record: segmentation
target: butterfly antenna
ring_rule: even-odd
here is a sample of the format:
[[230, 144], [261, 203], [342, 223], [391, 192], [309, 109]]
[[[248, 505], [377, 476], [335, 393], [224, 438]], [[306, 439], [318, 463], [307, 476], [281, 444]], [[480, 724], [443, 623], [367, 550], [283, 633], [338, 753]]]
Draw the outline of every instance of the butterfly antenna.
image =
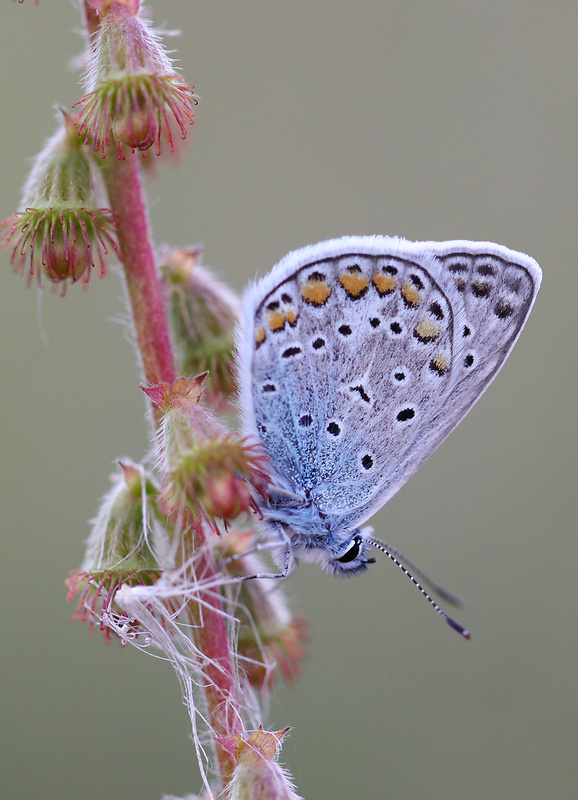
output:
[[367, 541], [383, 551], [393, 554], [422, 584], [426, 586], [445, 602], [460, 608], [463, 604], [462, 598], [458, 595], [440, 586], [395, 548], [379, 539], [370, 536]]
[[452, 628], [462, 635], [463, 638], [470, 639], [470, 634], [467, 630], [451, 617], [437, 604], [411, 572], [406, 567], [399, 558], [396, 550], [380, 540], [370, 538], [366, 538], [367, 542], [382, 552], [401, 569], [417, 588], [443, 620]]

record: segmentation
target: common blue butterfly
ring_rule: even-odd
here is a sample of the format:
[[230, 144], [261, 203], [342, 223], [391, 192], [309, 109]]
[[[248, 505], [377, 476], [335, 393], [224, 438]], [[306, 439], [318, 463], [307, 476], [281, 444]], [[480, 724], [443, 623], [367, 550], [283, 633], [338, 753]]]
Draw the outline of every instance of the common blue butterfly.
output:
[[[526, 322], [541, 281], [541, 269], [531, 257], [492, 243], [463, 241], [415, 242], [382, 236], [354, 236], [322, 242], [290, 253], [264, 277], [246, 290], [238, 345], [240, 397], [246, 435], [263, 447], [271, 462], [273, 485], [266, 500], [259, 503], [268, 538], [279, 543], [278, 558], [285, 576], [296, 559], [318, 562], [323, 569], [343, 576], [365, 571], [372, 546], [382, 550], [408, 574], [407, 562], [394, 548], [372, 537], [372, 529], [359, 527], [393, 496], [473, 406], [501, 368]], [[414, 582], [446, 620], [463, 634], [467, 633], [435, 604], [414, 578]]]

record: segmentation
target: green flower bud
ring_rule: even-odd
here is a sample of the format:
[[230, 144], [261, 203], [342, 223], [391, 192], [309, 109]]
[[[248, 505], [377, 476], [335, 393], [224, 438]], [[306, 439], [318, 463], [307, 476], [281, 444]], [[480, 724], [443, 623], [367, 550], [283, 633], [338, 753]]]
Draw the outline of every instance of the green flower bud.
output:
[[[158, 488], [149, 474], [140, 466], [125, 459], [119, 463], [121, 471], [112, 476], [113, 486], [103, 499], [87, 542], [86, 555], [80, 570], [73, 572], [67, 580], [69, 591], [68, 600], [79, 597], [75, 617], [89, 623], [91, 631], [99, 624], [108, 642], [111, 631], [106, 624], [106, 615], [112, 615], [122, 619], [124, 613], [115, 602], [115, 595], [120, 586], [151, 585], [157, 581], [163, 570], [171, 566], [168, 536], [162, 523], [163, 517], [157, 506]], [[128, 628], [133, 625], [133, 620], [124, 620]]]
[[2, 239], [3, 246], [11, 251], [11, 262], [21, 274], [27, 273], [28, 284], [35, 276], [40, 286], [42, 274], [55, 284], [61, 284], [63, 295], [68, 284], [81, 280], [86, 285], [90, 278], [92, 270], [99, 262], [101, 278], [108, 270], [107, 256], [111, 250], [118, 255], [112, 213], [108, 208], [97, 208], [99, 196], [99, 176], [91, 158], [82, 147], [69, 114], [61, 108], [61, 126], [36, 158], [23, 190], [22, 209], [0, 223], [5, 230]]
[[203, 398], [213, 408], [221, 409], [236, 391], [233, 370], [234, 332], [239, 314], [239, 303], [235, 295], [200, 264], [202, 248], [197, 246], [185, 249], [178, 249], [166, 255], [161, 270], [167, 298], [172, 335], [179, 372], [184, 375], [192, 376], [208, 372], [203, 388]]

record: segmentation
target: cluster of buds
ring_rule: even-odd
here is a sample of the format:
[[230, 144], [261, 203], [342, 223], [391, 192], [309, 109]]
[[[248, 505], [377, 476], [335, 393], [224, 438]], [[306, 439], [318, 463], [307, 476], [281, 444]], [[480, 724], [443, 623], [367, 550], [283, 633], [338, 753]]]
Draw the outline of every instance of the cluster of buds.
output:
[[189, 379], [183, 377], [172, 384], [165, 383], [144, 388], [145, 393], [164, 413], [158, 436], [158, 463], [164, 478], [162, 501], [166, 511], [181, 518], [185, 515], [195, 523], [204, 519], [217, 532], [217, 517], [227, 523], [241, 514], [256, 510], [254, 497], [256, 492], [264, 494], [268, 483], [266, 458], [257, 448], [226, 429], [200, 405], [204, 375]]
[[11, 251], [11, 262], [20, 273], [27, 273], [29, 284], [35, 275], [40, 284], [42, 274], [55, 285], [60, 285], [64, 294], [68, 284], [80, 280], [86, 285], [96, 264], [100, 264], [100, 273], [103, 277], [108, 268], [107, 256], [111, 250], [118, 255], [112, 213], [108, 208], [98, 207], [102, 197], [98, 172], [91, 157], [83, 147], [71, 118], [64, 109], [59, 109], [60, 127], [36, 158], [23, 190], [22, 209], [1, 222], [5, 229], [2, 239], [3, 246]]
[[[132, 633], [138, 630], [136, 622], [128, 618], [114, 597], [121, 586], [151, 586], [175, 566], [169, 552], [180, 552], [179, 537], [192, 526], [206, 539], [213, 530], [212, 543], [226, 572], [225, 581], [241, 579], [237, 603], [242, 615], [237, 632], [239, 664], [250, 684], [259, 689], [269, 688], [278, 669], [289, 684], [299, 674], [301, 662], [305, 656], [304, 644], [308, 637], [305, 621], [291, 612], [281, 592], [271, 592], [269, 582], [253, 577], [265, 569], [251, 549], [251, 532], [222, 531], [219, 527], [254, 509], [255, 492], [264, 493], [268, 483], [265, 457], [225, 428], [200, 405], [204, 375], [146, 388], [145, 392], [164, 411], [158, 439], [158, 466], [164, 482], [162, 486], [142, 467], [124, 459], [94, 521], [83, 566], [68, 579], [69, 598], [78, 597], [76, 617], [90, 624], [92, 630], [97, 623], [111, 637], [105, 618], [114, 617], [116, 631], [123, 626]], [[167, 610], [172, 615], [179, 604], [175, 601]], [[187, 593], [184, 587], [180, 593], [184, 599]]]
[[212, 408], [221, 410], [235, 391], [233, 368], [234, 331], [239, 315], [239, 303], [237, 297], [207, 269], [201, 265], [202, 246], [173, 250], [162, 258], [161, 272], [166, 296], [178, 371], [180, 375], [193, 376], [208, 372], [207, 377], [203, 385], [203, 399]]
[[[145, 640], [162, 648], [180, 673], [205, 688], [206, 717], [226, 763], [228, 800], [299, 800], [288, 776], [277, 761], [286, 731], [239, 733], [250, 713], [254, 727], [254, 690], [266, 692], [278, 670], [289, 684], [299, 673], [308, 634], [304, 621], [292, 612], [281, 592], [271, 592], [270, 582], [254, 577], [265, 569], [251, 548], [251, 533], [229, 530], [231, 521], [257, 510], [258, 495], [266, 496], [270, 481], [265, 453], [225, 427], [201, 405], [201, 397], [215, 411], [224, 410], [235, 392], [232, 362], [239, 303], [236, 297], [201, 265], [202, 247], [167, 252], [161, 260], [162, 279], [175, 347], [177, 374], [195, 376], [144, 387], [147, 396], [163, 413], [157, 436], [157, 473], [123, 458], [93, 522], [82, 567], [67, 578], [68, 599], [76, 602], [75, 617], [103, 631], [107, 643], [116, 634], [124, 642]], [[105, 206], [102, 177], [109, 179], [129, 151], [174, 150], [178, 134], [184, 140], [194, 119], [195, 89], [178, 75], [156, 32], [140, 11], [141, 0], [84, 0], [85, 20], [92, 34], [83, 97], [77, 102], [75, 119], [61, 108], [59, 129], [37, 157], [25, 186], [21, 209], [3, 222], [3, 244], [11, 251], [12, 265], [41, 284], [42, 276], [65, 291], [68, 283], [87, 283], [95, 266], [105, 275], [111, 251], [119, 258], [113, 213]], [[222, 643], [215, 634], [216, 627], [201, 620], [224, 619]], [[122, 203], [116, 202], [118, 230], [126, 235]], [[222, 598], [237, 608], [239, 619], [222, 612]], [[243, 706], [235, 697], [239, 686], [252, 698]], [[220, 712], [225, 705], [234, 710], [235, 726]], [[199, 653], [199, 666], [190, 656], [195, 647]], [[170, 368], [153, 374], [173, 374], [170, 356]], [[223, 571], [214, 569], [215, 553]], [[116, 199], [108, 181], [111, 201]]]
[[134, 621], [125, 617], [124, 613], [115, 602], [115, 595], [122, 586], [148, 586], [156, 583], [163, 570], [171, 566], [170, 545], [163, 518], [157, 504], [159, 488], [150, 474], [141, 467], [128, 460], [119, 463], [120, 471], [112, 476], [112, 488], [103, 499], [99, 512], [93, 521], [93, 527], [87, 543], [85, 559], [80, 569], [72, 573], [67, 581], [69, 600], [77, 599], [76, 618], [88, 623], [92, 632], [97, 624], [103, 631], [106, 639], [110, 640], [110, 629], [106, 623], [107, 618], [115, 617], [116, 621], [134, 633]]
[[165, 139], [171, 152], [175, 149], [174, 130], [178, 128], [181, 138], [186, 138], [188, 126], [193, 124], [195, 98], [192, 85], [185, 83], [176, 72], [168, 55], [161, 43], [159, 34], [139, 12], [140, 0], [93, 0], [92, 4], [99, 16], [99, 25], [91, 47], [86, 78], [86, 93], [76, 104], [79, 109], [76, 119], [79, 134], [104, 158], [110, 145], [114, 142], [120, 159], [124, 157], [123, 147], [146, 152], [155, 142], [158, 156], [161, 152], [161, 143]]

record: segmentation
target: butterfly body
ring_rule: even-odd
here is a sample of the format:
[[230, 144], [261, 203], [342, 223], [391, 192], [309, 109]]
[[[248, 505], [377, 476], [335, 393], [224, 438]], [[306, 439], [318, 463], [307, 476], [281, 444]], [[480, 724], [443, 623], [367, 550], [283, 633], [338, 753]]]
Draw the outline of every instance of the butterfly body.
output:
[[525, 324], [541, 280], [541, 270], [532, 258], [495, 244], [463, 241], [415, 242], [380, 236], [359, 236], [326, 241], [288, 254], [269, 274], [249, 288], [243, 299], [243, 316], [238, 346], [240, 397], [246, 435], [263, 447], [271, 463], [273, 485], [269, 497], [260, 506], [267, 529], [279, 542], [280, 557], [286, 571], [293, 558], [316, 561], [326, 570], [340, 574], [354, 574], [367, 568], [371, 529], [359, 527], [392, 497], [467, 413], [499, 371]]

